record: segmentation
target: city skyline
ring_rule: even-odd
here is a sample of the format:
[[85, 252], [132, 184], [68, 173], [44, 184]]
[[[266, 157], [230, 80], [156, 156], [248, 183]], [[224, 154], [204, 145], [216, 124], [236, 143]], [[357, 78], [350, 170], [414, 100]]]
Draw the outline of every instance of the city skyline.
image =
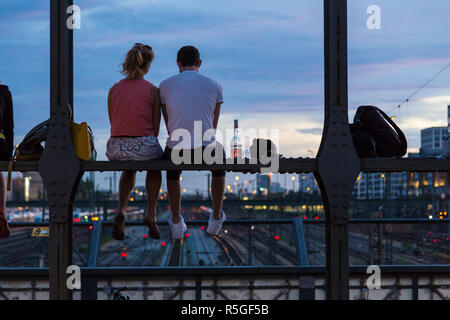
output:
[[[164, 79], [176, 73], [175, 56], [177, 49], [184, 44], [191, 43], [199, 47], [204, 61], [201, 72], [218, 80], [224, 86], [225, 102], [219, 125], [222, 130], [233, 128], [233, 119], [239, 119], [240, 128], [280, 128], [280, 153], [289, 156], [314, 156], [321, 139], [323, 116], [323, 36], [322, 3], [318, 1], [281, 1], [275, 6], [271, 1], [260, 1], [257, 6], [236, 1], [213, 5], [206, 1], [187, 2], [173, 1], [75, 1], [81, 8], [81, 29], [74, 32], [75, 120], [88, 122], [93, 129], [100, 161], [105, 159], [105, 145], [110, 133], [106, 110], [106, 97], [109, 87], [121, 78], [118, 70], [127, 49], [136, 41], [150, 43], [156, 51], [156, 57], [147, 79], [158, 85]], [[450, 46], [444, 21], [448, 21], [450, 4], [431, 0], [427, 5], [417, 1], [376, 1], [382, 12], [381, 30], [368, 30], [366, 26], [366, 9], [373, 1], [349, 1], [349, 106], [351, 118], [358, 105], [370, 104], [379, 106], [387, 112], [393, 109], [447, 63]], [[0, 3], [0, 39], [1, 53], [0, 80], [11, 87], [15, 104], [16, 144], [37, 123], [48, 118], [49, 92], [49, 2], [14, 1]], [[410, 151], [418, 151], [421, 128], [446, 125], [446, 107], [450, 102], [450, 73], [448, 69], [411, 101], [392, 113], [408, 138]], [[206, 180], [194, 173], [186, 173], [184, 182], [188, 189], [206, 188]], [[109, 182], [97, 173], [97, 180], [105, 189]], [[163, 147], [167, 133], [163, 124], [160, 140]], [[138, 184], [143, 185], [143, 176], [139, 175]]]

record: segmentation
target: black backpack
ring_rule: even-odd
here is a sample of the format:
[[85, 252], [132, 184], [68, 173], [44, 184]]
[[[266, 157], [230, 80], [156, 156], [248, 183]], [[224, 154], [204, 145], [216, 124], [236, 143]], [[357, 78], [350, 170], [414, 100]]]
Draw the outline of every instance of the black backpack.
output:
[[403, 157], [407, 151], [407, 141], [405, 135], [397, 125], [393, 122], [391, 118], [380, 109], [373, 106], [360, 106], [357, 110], [354, 119], [354, 123], [350, 125], [351, 134], [357, 152], [360, 157]]
[[26, 135], [22, 141], [16, 148], [13, 156], [10, 161], [8, 170], [7, 189], [9, 191], [11, 190], [11, 186], [12, 170], [14, 160], [25, 161], [35, 161], [39, 160], [44, 148], [42, 145], [42, 141], [46, 141], [48, 133], [49, 125], [49, 119], [36, 126]]
[[49, 119], [32, 128], [22, 141], [17, 147], [15, 151], [14, 158], [19, 161], [22, 160], [35, 161], [39, 159], [44, 149], [42, 142], [46, 141], [48, 133], [49, 125]]

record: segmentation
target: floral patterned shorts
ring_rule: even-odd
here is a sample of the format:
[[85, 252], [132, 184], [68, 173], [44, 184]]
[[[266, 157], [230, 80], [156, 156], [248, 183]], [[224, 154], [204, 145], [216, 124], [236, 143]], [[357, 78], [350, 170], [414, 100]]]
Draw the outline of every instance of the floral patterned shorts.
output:
[[163, 151], [157, 138], [153, 136], [146, 137], [111, 137], [108, 142], [106, 156], [111, 161], [136, 161], [155, 160], [160, 159], [163, 155]]

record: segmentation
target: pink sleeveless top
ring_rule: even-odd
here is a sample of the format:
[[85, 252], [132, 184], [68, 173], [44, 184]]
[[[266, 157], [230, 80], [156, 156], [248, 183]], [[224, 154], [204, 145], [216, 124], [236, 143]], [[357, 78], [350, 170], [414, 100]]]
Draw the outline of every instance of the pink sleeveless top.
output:
[[133, 80], [127, 79], [123, 79], [117, 83], [112, 87], [111, 100], [111, 137], [124, 136], [140, 137], [153, 136], [155, 135], [152, 112], [151, 95], [151, 89], [153, 85], [149, 82], [143, 79], [137, 79]]

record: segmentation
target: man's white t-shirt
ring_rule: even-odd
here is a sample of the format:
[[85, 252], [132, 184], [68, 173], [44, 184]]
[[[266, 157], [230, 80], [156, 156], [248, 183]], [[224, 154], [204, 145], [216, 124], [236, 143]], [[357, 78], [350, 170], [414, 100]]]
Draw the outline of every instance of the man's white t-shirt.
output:
[[[210, 136], [204, 141], [203, 137], [206, 131], [213, 129], [214, 112], [216, 104], [223, 103], [223, 89], [217, 82], [192, 70], [189, 70], [167, 79], [160, 84], [160, 91], [161, 103], [166, 106], [166, 110], [168, 119], [168, 128], [169, 136], [166, 145], [172, 149], [176, 148], [191, 149], [203, 146], [212, 143], [215, 139], [214, 135]], [[175, 136], [184, 133], [178, 130], [174, 135], [176, 129], [184, 129], [188, 131], [191, 137], [190, 141], [185, 141]], [[201, 137], [194, 137], [194, 124], [195, 120], [201, 122]]]

